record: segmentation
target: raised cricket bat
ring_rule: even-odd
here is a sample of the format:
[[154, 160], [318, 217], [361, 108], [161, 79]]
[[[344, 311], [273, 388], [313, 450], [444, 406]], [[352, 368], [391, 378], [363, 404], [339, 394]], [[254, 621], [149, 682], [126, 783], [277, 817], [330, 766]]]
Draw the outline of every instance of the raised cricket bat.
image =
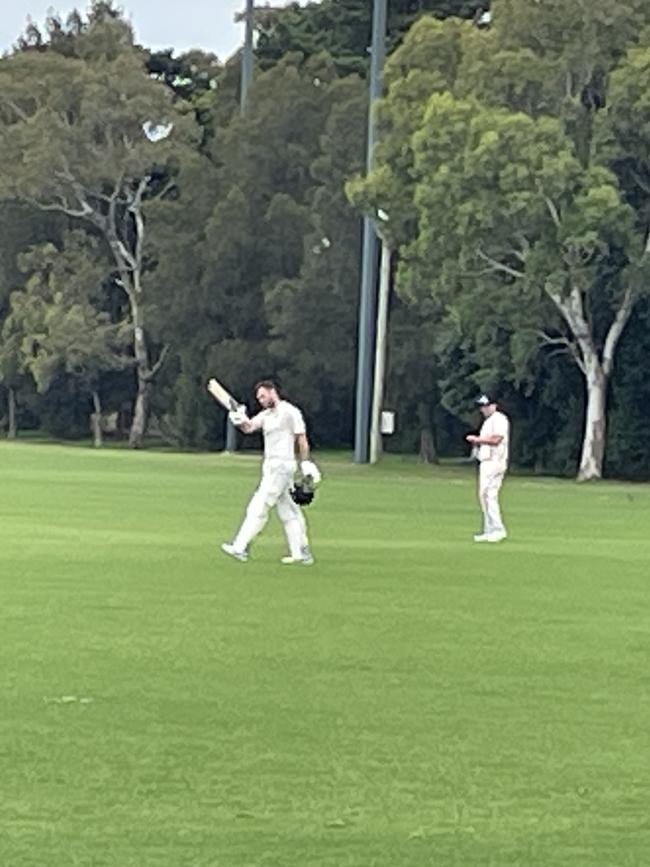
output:
[[235, 411], [239, 405], [238, 401], [234, 398], [218, 380], [212, 377], [207, 384], [207, 388], [210, 394], [228, 411]]

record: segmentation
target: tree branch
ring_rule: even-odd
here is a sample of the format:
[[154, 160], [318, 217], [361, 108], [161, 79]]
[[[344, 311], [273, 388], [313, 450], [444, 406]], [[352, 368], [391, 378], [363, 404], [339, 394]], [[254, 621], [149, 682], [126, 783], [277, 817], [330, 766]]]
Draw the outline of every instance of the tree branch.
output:
[[144, 239], [144, 222], [142, 214], [142, 201], [144, 193], [149, 183], [150, 179], [150, 175], [145, 175], [141, 180], [136, 190], [133, 201], [128, 208], [134, 219], [136, 232], [134, 256], [135, 264], [134, 274], [136, 291], [140, 292], [140, 276], [142, 264]]
[[108, 200], [109, 207], [108, 212], [108, 218], [110, 227], [117, 233], [116, 206], [119, 199], [119, 193], [122, 187], [124, 176], [122, 172], [120, 172], [113, 187], [113, 191]]
[[633, 179], [641, 188], [646, 194], [650, 194], [650, 184], [646, 183], [637, 172], [631, 169], [631, 175]]
[[130, 206], [129, 206], [132, 211], [135, 208], [140, 208], [142, 203], [142, 198], [151, 178], [149, 175], [145, 175], [139, 183], [134, 195], [133, 200]]
[[148, 382], [152, 381], [162, 366], [170, 348], [169, 344], [165, 344], [162, 349], [158, 358], [158, 359], [151, 369], [142, 377]]
[[40, 210], [47, 211], [53, 211], [63, 213], [71, 217], [78, 218], [88, 218], [93, 210], [76, 210], [69, 205], [61, 195], [59, 203], [53, 202], [42, 202], [38, 200], [30, 198], [25, 199], [28, 203]]
[[612, 370], [616, 347], [633, 310], [635, 300], [633, 290], [628, 287], [625, 292], [622, 300], [615, 317], [608, 331], [605, 342], [603, 352], [603, 369], [605, 376], [609, 376]]
[[589, 358], [596, 354], [592, 336], [584, 312], [581, 295], [578, 289], [572, 287], [571, 292], [565, 297], [559, 292], [552, 289], [546, 283], [543, 289], [556, 306], [577, 342], [582, 362], [578, 362], [581, 369], [585, 372], [584, 366]]
[[578, 347], [575, 342], [564, 336], [552, 337], [544, 331], [537, 331], [538, 335], [545, 346], [554, 346], [559, 347], [557, 351], [550, 354], [570, 354], [581, 371], [586, 375], [586, 369]]
[[[128, 279], [128, 277], [119, 276], [114, 278], [115, 284], [123, 289], [129, 300], [132, 309], [136, 301], [135, 295]], [[121, 270], [119, 264], [118, 266], [118, 270]]]
[[116, 238], [115, 243], [120, 255], [132, 273], [136, 271], [137, 265], [136, 261], [132, 253], [127, 248], [121, 239]]
[[[123, 173], [120, 173], [115, 183], [113, 191], [109, 198], [109, 203], [106, 228], [106, 235], [114, 255], [118, 262], [118, 266], [122, 266], [133, 274], [136, 269], [137, 264], [134, 256], [120, 236], [118, 229], [117, 206], [119, 199], [119, 195], [124, 179]], [[130, 296], [130, 291], [126, 286], [122, 279], [122, 285]]]
[[573, 98], [573, 81], [571, 72], [568, 69], [565, 76], [565, 95], [569, 98]]
[[22, 109], [12, 100], [8, 100], [7, 104], [16, 114], [24, 123], [29, 123], [32, 118], [33, 117], [29, 115]]
[[515, 278], [520, 278], [524, 277], [524, 272], [516, 269], [497, 260], [484, 253], [481, 249], [477, 249], [477, 255], [490, 266], [487, 272], [500, 272], [505, 273]]
[[551, 198], [547, 196], [544, 196], [544, 199], [554, 224], [558, 230], [561, 226], [561, 222], [558, 210]]
[[93, 215], [97, 213], [96, 209], [91, 207], [87, 199], [87, 192], [83, 186], [73, 174], [71, 170], [68, 162], [65, 156], [61, 155], [61, 162], [63, 166], [63, 171], [56, 173], [68, 181], [78, 201], [85, 216], [89, 218]]

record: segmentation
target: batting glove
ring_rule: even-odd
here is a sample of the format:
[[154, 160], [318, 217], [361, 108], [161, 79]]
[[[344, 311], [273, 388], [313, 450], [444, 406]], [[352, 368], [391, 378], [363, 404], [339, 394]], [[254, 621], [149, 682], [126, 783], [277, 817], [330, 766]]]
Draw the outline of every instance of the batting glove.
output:
[[232, 424], [237, 427], [241, 425], [248, 420], [246, 406], [242, 404], [238, 406], [235, 410], [231, 410], [228, 414], [228, 417]]

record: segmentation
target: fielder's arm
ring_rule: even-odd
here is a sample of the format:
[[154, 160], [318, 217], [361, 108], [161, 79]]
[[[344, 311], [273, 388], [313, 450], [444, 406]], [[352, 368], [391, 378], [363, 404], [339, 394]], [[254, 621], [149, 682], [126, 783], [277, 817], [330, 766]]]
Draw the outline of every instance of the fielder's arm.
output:
[[479, 445], [498, 446], [503, 440], [503, 435], [494, 434], [483, 437], [471, 434], [466, 436], [466, 441], [473, 445]]

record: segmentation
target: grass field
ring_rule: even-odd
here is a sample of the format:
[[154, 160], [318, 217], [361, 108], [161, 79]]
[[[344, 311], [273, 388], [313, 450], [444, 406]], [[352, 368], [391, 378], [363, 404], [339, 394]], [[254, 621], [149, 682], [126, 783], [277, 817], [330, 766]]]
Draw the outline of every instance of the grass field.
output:
[[650, 487], [605, 483], [588, 487], [553, 480], [509, 478], [502, 497], [512, 537], [502, 545], [473, 545], [478, 524], [471, 467], [432, 470], [395, 458], [377, 468], [357, 467], [342, 459], [322, 462], [326, 480], [309, 511], [316, 563], [312, 568], [280, 566], [284, 545], [275, 517], [244, 565], [219, 553], [218, 543], [231, 537], [258, 476], [254, 458], [0, 444], [0, 864], [4, 867], [504, 867], [641, 867], [650, 863]]

